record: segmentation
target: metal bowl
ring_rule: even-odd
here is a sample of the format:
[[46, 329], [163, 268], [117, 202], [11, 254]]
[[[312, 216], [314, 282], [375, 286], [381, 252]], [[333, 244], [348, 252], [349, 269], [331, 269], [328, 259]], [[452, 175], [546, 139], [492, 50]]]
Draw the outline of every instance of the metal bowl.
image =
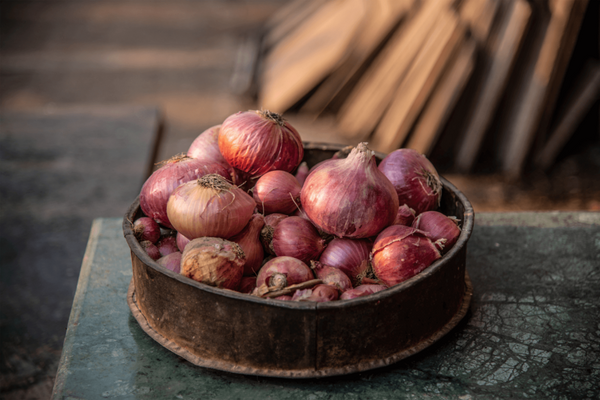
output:
[[[462, 232], [457, 242], [450, 251], [419, 274], [389, 289], [358, 299], [322, 303], [285, 301], [259, 298], [229, 290], [216, 288], [194, 281], [164, 268], [146, 254], [132, 233], [131, 222], [142, 216], [138, 198], [129, 208], [123, 222], [124, 235], [131, 250], [133, 276], [128, 295], [130, 309], [144, 331], [166, 348], [196, 365], [235, 373], [273, 377], [304, 378], [344, 375], [389, 365], [418, 352], [438, 340], [453, 328], [465, 315], [469, 306], [472, 290], [465, 266], [467, 243], [473, 228], [474, 216], [471, 204], [452, 184], [442, 178], [443, 188], [441, 212], [460, 218]], [[304, 142], [305, 159], [310, 167], [330, 157], [344, 146]], [[385, 154], [375, 153], [380, 161]]]

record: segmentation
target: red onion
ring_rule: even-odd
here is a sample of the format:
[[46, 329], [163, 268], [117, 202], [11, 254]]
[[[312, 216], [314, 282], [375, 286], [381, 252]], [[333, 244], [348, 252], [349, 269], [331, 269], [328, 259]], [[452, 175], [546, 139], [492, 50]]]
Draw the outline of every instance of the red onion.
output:
[[434, 261], [440, 258], [441, 254], [431, 240], [427, 237], [426, 233], [417, 229], [401, 225], [394, 225], [387, 228], [378, 235], [375, 241], [372, 252], [372, 262], [373, 270], [378, 279], [386, 285], [390, 287], [410, 278], [425, 269]]
[[210, 237], [201, 237], [190, 241], [183, 252], [181, 262], [181, 274], [196, 281], [217, 287], [237, 290], [241, 282], [245, 258], [242, 248], [237, 244], [220, 238]]
[[258, 273], [256, 285], [259, 287], [265, 284], [269, 287], [273, 287], [284, 288], [288, 286], [304, 282], [315, 278], [314, 277], [313, 273], [307, 265], [301, 261], [292, 257], [283, 256], [281, 257], [275, 257], [264, 265]]
[[229, 178], [235, 185], [239, 185], [243, 183], [241, 174], [237, 170], [227, 163], [220, 152], [218, 144], [218, 137], [221, 125], [217, 125], [207, 129], [203, 132], [193, 141], [188, 150], [187, 156], [196, 159], [203, 160], [208, 163], [216, 163], [222, 165], [229, 173]]
[[242, 277], [241, 282], [239, 288], [239, 292], [244, 293], [251, 294], [256, 287], [256, 277], [254, 276], [246, 276]]
[[160, 252], [156, 246], [156, 245], [151, 242], [147, 240], [139, 242], [141, 246], [147, 254], [154, 260], [158, 260], [161, 256]]
[[147, 240], [155, 244], [159, 239], [161, 234], [159, 225], [152, 218], [146, 217], [141, 217], [134, 222], [132, 227], [135, 237], [140, 241]]
[[181, 155], [165, 161], [163, 166], [154, 172], [146, 181], [142, 187], [140, 194], [140, 207], [145, 214], [161, 224], [170, 228], [173, 228], [167, 216], [167, 203], [170, 195], [177, 187], [183, 183], [197, 179], [205, 175], [215, 173], [224, 177], [230, 179], [228, 171], [218, 164], [209, 164], [202, 160], [198, 160]]
[[404, 204], [399, 207], [397, 215], [392, 225], [400, 225], [411, 226], [415, 218], [416, 213], [413, 209], [409, 207], [405, 204]]
[[309, 169], [307, 164], [306, 162], [302, 162], [299, 166], [296, 172], [295, 176], [301, 188], [303, 185], [305, 180], [309, 173]]
[[302, 189], [301, 198], [303, 210], [314, 224], [324, 232], [340, 237], [364, 238], [375, 235], [394, 221], [399, 205], [397, 196], [393, 186], [385, 176], [378, 170], [373, 152], [367, 148], [366, 143], [360, 143], [350, 154], [346, 159], [331, 159], [323, 162], [313, 169], [307, 178]]
[[361, 297], [381, 291], [387, 289], [387, 287], [383, 285], [377, 284], [364, 284], [356, 287], [345, 292], [340, 295], [340, 300], [348, 300], [356, 298]]
[[340, 270], [346, 274], [351, 280], [354, 286], [358, 283], [360, 277], [364, 275], [369, 265], [364, 261], [369, 259], [372, 244], [367, 239], [357, 239], [335, 238], [328, 245], [321, 255], [319, 259], [321, 263]]
[[259, 178], [253, 190], [253, 197], [260, 211], [266, 214], [277, 213], [290, 214], [297, 210], [300, 202], [300, 195], [301, 187], [295, 177], [288, 172], [276, 170], [268, 172]]
[[292, 296], [287, 295], [284, 295], [276, 297], [274, 299], [287, 301], [291, 301], [292, 300]]
[[261, 240], [264, 249], [268, 254], [275, 255], [275, 251], [272, 244], [273, 234], [276, 227], [280, 221], [288, 217], [288, 215], [278, 213], [274, 213], [268, 215], [264, 217], [265, 224], [261, 231]]
[[157, 262], [162, 266], [176, 273], [180, 273], [180, 266], [182, 257], [182, 253], [178, 251], [171, 253], [166, 255], [158, 259]]
[[248, 223], [240, 233], [230, 238], [231, 241], [240, 245], [246, 256], [246, 261], [244, 267], [244, 275], [248, 276], [257, 274], [262, 265], [262, 262], [264, 258], [264, 250], [260, 238], [260, 232], [264, 225], [264, 217], [260, 214], [253, 214]]
[[167, 210], [168, 216], [175, 229], [189, 239], [193, 239], [204, 236], [228, 238], [240, 232], [246, 225], [254, 212], [256, 205], [253, 199], [244, 191], [226, 181], [221, 175], [211, 174], [183, 184], [174, 190], [167, 204]]
[[326, 246], [326, 242], [319, 234], [317, 230], [310, 221], [296, 216], [291, 216], [279, 222], [273, 234], [272, 244], [277, 256], [288, 256], [296, 258], [306, 263], [312, 260], [317, 260]]
[[189, 239], [183, 235], [179, 232], [177, 232], [176, 236], [176, 240], [177, 246], [180, 252], [183, 252], [185, 248], [185, 246], [189, 243], [190, 239]]
[[253, 176], [260, 176], [269, 171], [280, 170], [291, 172], [298, 166], [302, 159], [304, 154], [302, 142], [300, 136], [296, 130], [278, 114], [268, 111], [251, 111], [239, 112], [228, 117], [221, 126], [218, 141], [220, 151], [227, 162], [232, 166]]
[[337, 300], [339, 296], [338, 289], [332, 286], [325, 284], [319, 284], [314, 287], [310, 289], [297, 290], [292, 297], [292, 301], [303, 301], [326, 302], [330, 301]]
[[459, 220], [447, 216], [437, 211], [430, 211], [420, 214], [415, 220], [412, 225], [415, 228], [426, 232], [439, 249], [444, 254], [456, 243], [461, 232], [460, 228], [457, 225]]
[[349, 277], [343, 272], [339, 269], [323, 264], [317, 261], [311, 261], [311, 266], [317, 278], [322, 280], [324, 284], [336, 287], [340, 292], [344, 292], [352, 288], [352, 283]]
[[436, 169], [426, 157], [415, 150], [403, 148], [394, 151], [386, 156], [379, 165], [379, 169], [392, 183], [397, 193], [399, 200], [399, 204], [405, 204], [416, 212], [417, 215], [423, 212], [436, 209], [440, 203], [443, 187]]
[[167, 236], [162, 236], [156, 244], [156, 245], [162, 257], [172, 253], [179, 251], [176, 240], [175, 236], [169, 235], [165, 235]]

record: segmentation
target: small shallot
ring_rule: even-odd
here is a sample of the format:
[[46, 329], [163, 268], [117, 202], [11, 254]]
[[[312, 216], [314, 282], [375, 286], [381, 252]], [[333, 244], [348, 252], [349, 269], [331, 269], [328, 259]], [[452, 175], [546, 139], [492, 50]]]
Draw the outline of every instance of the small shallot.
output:
[[176, 240], [177, 246], [180, 252], [183, 252], [187, 244], [189, 243], [190, 239], [189, 239], [179, 232], [177, 232], [176, 236]]
[[333, 286], [337, 288], [340, 292], [344, 292], [352, 288], [352, 283], [349, 277], [343, 272], [339, 269], [323, 264], [317, 261], [311, 261], [311, 266], [317, 278], [322, 280], [324, 284]]
[[260, 270], [258, 274], [256, 283], [257, 287], [264, 285], [268, 287], [282, 289], [288, 286], [308, 281], [314, 279], [314, 275], [311, 269], [303, 262], [293, 257], [282, 256], [274, 258], [265, 264]]
[[253, 214], [248, 223], [240, 233], [230, 238], [230, 241], [234, 242], [240, 245], [246, 256], [246, 262], [244, 266], [244, 275], [249, 276], [256, 275], [262, 264], [264, 257], [264, 250], [260, 238], [260, 232], [264, 225], [264, 217], [260, 214]]
[[277, 256], [288, 256], [296, 258], [308, 264], [311, 260], [317, 260], [326, 246], [326, 241], [319, 234], [317, 230], [310, 221], [296, 216], [291, 216], [279, 222], [274, 231], [272, 243]]
[[172, 235], [165, 235], [160, 238], [156, 245], [162, 257], [172, 253], [179, 251], [176, 240], [176, 237]]
[[141, 217], [134, 222], [132, 227], [135, 237], [140, 241], [147, 240], [155, 244], [159, 239], [161, 234], [159, 225], [152, 218], [146, 217]]
[[158, 260], [161, 256], [160, 252], [156, 245], [151, 242], [147, 240], [145, 240], [140, 242], [141, 247], [142, 247], [147, 254], [154, 260]]
[[340, 270], [346, 274], [351, 280], [355, 286], [363, 275], [364, 276], [369, 265], [367, 262], [369, 258], [372, 245], [367, 239], [357, 239], [335, 238], [328, 245], [321, 255], [319, 259], [321, 263]]
[[261, 231], [261, 242], [265, 251], [269, 254], [275, 256], [275, 251], [272, 244], [273, 234], [278, 223], [289, 216], [284, 214], [278, 213], [274, 213], [265, 216], [264, 219], [265, 224]]
[[258, 180], [253, 190], [253, 197], [256, 202], [259, 211], [265, 214], [277, 213], [290, 214], [296, 210], [300, 202], [300, 195], [301, 187], [296, 178], [289, 172], [277, 170], [268, 172], [261, 176]]
[[413, 209], [409, 207], [405, 204], [404, 204], [399, 207], [397, 215], [392, 225], [400, 225], [411, 226], [415, 218], [416, 213]]
[[180, 268], [182, 253], [178, 251], [171, 253], [162, 257], [157, 260], [158, 264], [176, 273], [180, 273]]
[[455, 218], [449, 217], [437, 211], [429, 211], [418, 215], [412, 225], [413, 227], [426, 232], [431, 240], [435, 243], [438, 248], [444, 254], [454, 246], [460, 235], [461, 231], [457, 224], [458, 224], [458, 220]]

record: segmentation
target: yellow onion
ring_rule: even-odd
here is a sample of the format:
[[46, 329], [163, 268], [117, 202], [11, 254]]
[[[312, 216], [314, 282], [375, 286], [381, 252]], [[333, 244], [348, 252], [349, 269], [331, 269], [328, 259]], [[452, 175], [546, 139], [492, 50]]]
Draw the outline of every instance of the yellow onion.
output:
[[205, 236], [228, 238], [240, 232], [248, 223], [255, 209], [256, 205], [252, 197], [242, 190], [226, 181], [222, 176], [215, 174], [209, 174], [199, 179], [182, 184], [173, 191], [167, 204], [167, 213], [169, 220], [175, 229], [190, 240]]

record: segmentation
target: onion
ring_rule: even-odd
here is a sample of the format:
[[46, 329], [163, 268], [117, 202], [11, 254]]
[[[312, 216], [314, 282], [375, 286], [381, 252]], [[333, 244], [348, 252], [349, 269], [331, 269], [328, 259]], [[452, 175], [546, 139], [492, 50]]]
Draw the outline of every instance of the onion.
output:
[[277, 213], [290, 214], [297, 210], [300, 202], [300, 195], [301, 187], [296, 178], [288, 172], [276, 170], [268, 172], [259, 178], [253, 190], [253, 197], [260, 211], [266, 214]]
[[417, 229], [427, 232], [429, 238], [433, 241], [444, 255], [456, 242], [461, 232], [460, 228], [457, 225], [459, 221], [455, 218], [449, 217], [437, 211], [428, 211], [419, 215], [413, 223], [412, 226]]
[[163, 166], [154, 172], [146, 181], [142, 187], [140, 194], [140, 206], [145, 215], [153, 219], [157, 222], [169, 228], [173, 228], [167, 216], [167, 203], [170, 195], [177, 187], [183, 183], [197, 179], [205, 175], [215, 173], [220, 175], [225, 178], [230, 179], [228, 171], [218, 164], [210, 164], [202, 160], [198, 160], [182, 155], [178, 155], [164, 162]]
[[292, 257], [283, 256], [274, 258], [265, 264], [260, 270], [258, 274], [256, 283], [257, 287], [264, 285], [271, 287], [285, 288], [285, 287], [314, 279], [313, 273], [307, 265], [301, 261]]
[[309, 169], [307, 164], [304, 160], [299, 166], [296, 172], [295, 177], [297, 180], [301, 188], [303, 185], [305, 180], [309, 173]]
[[314, 287], [310, 289], [297, 290], [292, 297], [292, 301], [304, 301], [325, 302], [337, 300], [339, 296], [338, 289], [332, 286], [325, 284], [319, 284]]
[[324, 161], [314, 168], [307, 178], [302, 189], [301, 198], [303, 210], [309, 218], [318, 228], [327, 233], [340, 237], [363, 238], [375, 235], [394, 221], [399, 205], [397, 196], [393, 186], [385, 176], [378, 170], [373, 152], [367, 148], [366, 143], [360, 143], [350, 154], [346, 159], [332, 159]]
[[292, 172], [300, 163], [304, 154], [302, 142], [300, 136], [296, 130], [278, 114], [268, 111], [251, 111], [239, 112], [228, 117], [221, 126], [218, 141], [220, 151], [227, 162], [232, 166], [253, 176], [260, 176], [270, 171], [277, 170]]
[[175, 236], [169, 235], [165, 235], [167, 236], [162, 236], [156, 244], [156, 245], [162, 257], [172, 253], [179, 251], [176, 240]]
[[244, 267], [244, 275], [248, 276], [252, 275], [256, 275], [262, 265], [264, 257], [264, 250], [260, 238], [260, 232], [264, 225], [264, 217], [260, 214], [253, 214], [248, 223], [240, 233], [230, 238], [231, 241], [240, 245], [246, 256], [246, 261]]
[[317, 230], [310, 221], [296, 216], [291, 216], [280, 221], [274, 231], [272, 243], [277, 256], [288, 256], [296, 258], [306, 263], [312, 260], [317, 260], [326, 246], [326, 242], [319, 234]]
[[284, 214], [278, 213], [274, 213], [268, 215], [264, 217], [265, 224], [261, 231], [261, 240], [264, 249], [268, 254], [275, 255], [275, 251], [272, 244], [273, 234], [276, 227], [280, 221], [288, 217], [289, 216]]
[[140, 241], [147, 240], [155, 244], [159, 239], [161, 234], [159, 225], [152, 218], [146, 217], [141, 217], [134, 222], [132, 227], [135, 237]]
[[190, 240], [179, 232], [177, 232], [176, 236], [176, 240], [177, 246], [180, 252], [183, 252], [186, 246], [189, 242]]
[[160, 252], [156, 246], [156, 245], [151, 242], [147, 240], [139, 242], [141, 246], [147, 254], [154, 260], [158, 260], [161, 256]]
[[346, 274], [351, 280], [354, 286], [365, 273], [369, 263], [362, 263], [369, 258], [372, 245], [367, 239], [357, 239], [335, 238], [328, 245], [321, 255], [319, 259], [321, 263], [340, 270]]
[[238, 289], [242, 279], [245, 257], [242, 248], [237, 244], [220, 238], [210, 237], [201, 237], [190, 241], [186, 247], [182, 255], [181, 266], [181, 274], [193, 280], [213, 286], [235, 290]]
[[239, 288], [239, 292], [244, 293], [251, 294], [256, 287], [256, 277], [254, 276], [246, 276], [242, 277], [241, 282]]
[[339, 269], [323, 264], [317, 261], [311, 261], [311, 266], [317, 278], [322, 280], [324, 284], [333, 286], [337, 288], [340, 292], [344, 292], [352, 288], [352, 283], [349, 277], [343, 272]]
[[428, 238], [426, 233], [417, 229], [401, 225], [394, 225], [387, 228], [378, 235], [375, 241], [372, 252], [372, 264], [373, 270], [378, 279], [386, 285], [390, 287], [410, 278], [425, 269], [434, 261], [440, 258], [441, 254], [431, 240]]
[[340, 300], [347, 300], [365, 296], [371, 294], [387, 289], [387, 287], [383, 285], [377, 284], [364, 284], [356, 287], [345, 292], [340, 295]]
[[207, 129], [198, 136], [191, 144], [187, 152], [187, 156], [193, 158], [205, 161], [211, 163], [216, 163], [221, 165], [228, 171], [230, 176], [229, 178], [234, 184], [239, 185], [243, 183], [241, 174], [237, 170], [227, 163], [220, 152], [218, 144], [218, 137], [221, 125], [216, 125]]
[[178, 251], [171, 253], [162, 257], [157, 260], [158, 264], [176, 273], [180, 273], [180, 266], [182, 257], [182, 253]]
[[392, 183], [397, 193], [400, 204], [405, 204], [416, 212], [417, 215], [423, 212], [436, 209], [440, 204], [442, 192], [442, 184], [435, 168], [425, 156], [414, 150], [405, 148], [396, 150], [386, 156], [379, 165], [379, 169]]
[[214, 237], [228, 238], [240, 232], [246, 225], [254, 212], [256, 204], [252, 198], [244, 191], [226, 181], [222, 176], [215, 174], [210, 174], [199, 179], [185, 183], [174, 190], [167, 204], [167, 211], [169, 218], [175, 229], [189, 239], [193, 239], [205, 236]]
[[415, 218], [416, 213], [413, 209], [409, 207], [405, 204], [404, 204], [399, 207], [398, 212], [396, 218], [393, 223], [393, 225], [400, 225], [411, 226]]
[[287, 295], [284, 295], [276, 297], [274, 299], [287, 301], [291, 301], [292, 300], [292, 296]]

